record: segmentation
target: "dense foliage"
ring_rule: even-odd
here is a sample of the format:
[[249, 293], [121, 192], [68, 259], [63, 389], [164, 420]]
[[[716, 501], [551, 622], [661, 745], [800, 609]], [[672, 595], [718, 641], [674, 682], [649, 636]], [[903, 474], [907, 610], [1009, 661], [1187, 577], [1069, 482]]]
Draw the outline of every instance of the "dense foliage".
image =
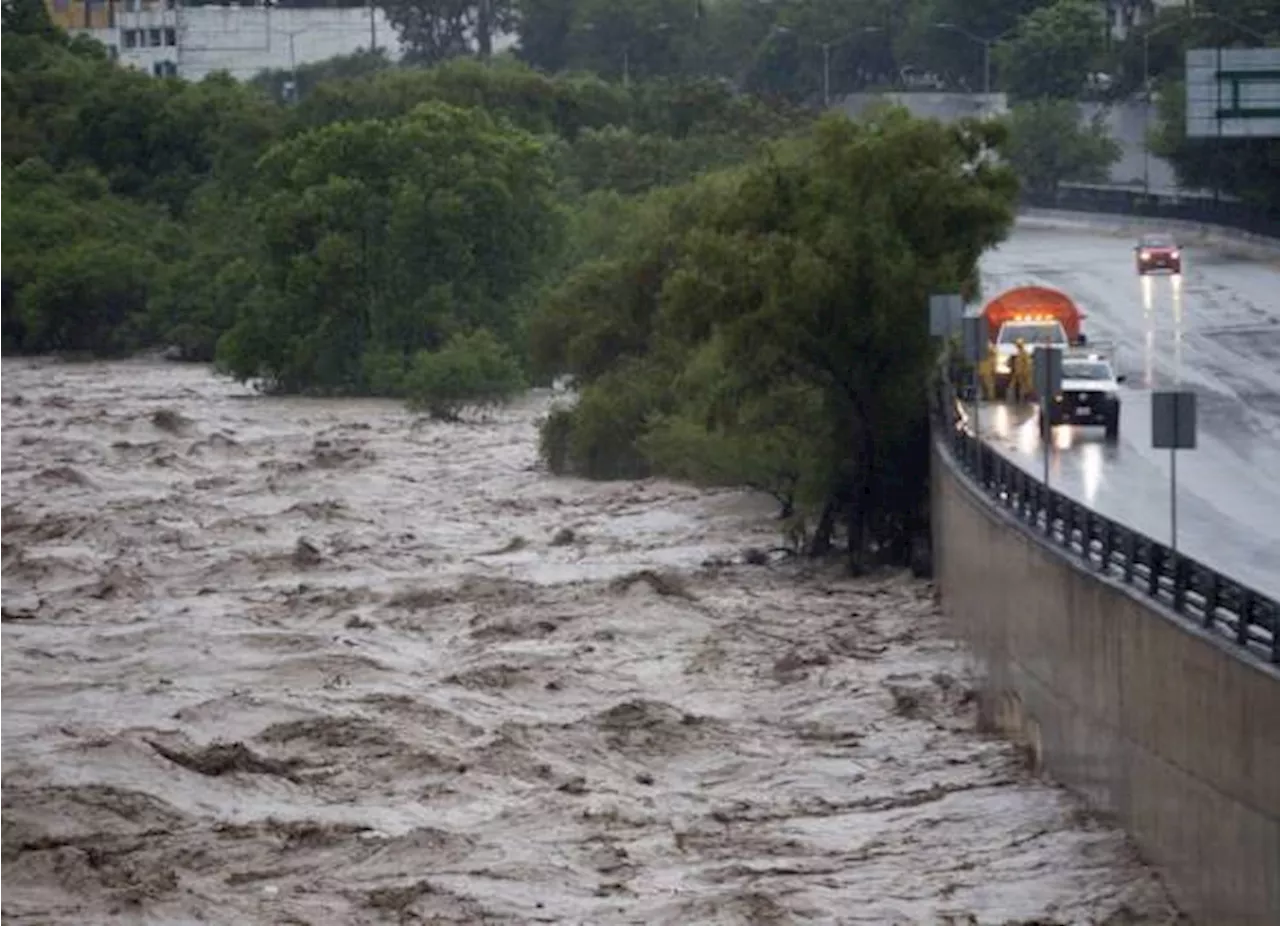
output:
[[611, 194], [637, 194], [746, 157], [760, 140], [784, 134], [802, 121], [797, 113], [739, 96], [714, 81], [664, 79], [623, 87], [589, 74], [546, 76], [516, 62], [456, 60], [431, 69], [392, 68], [383, 56], [365, 53], [241, 84], [220, 76], [197, 83], [154, 79], [112, 64], [97, 44], [52, 30], [38, 0], [5, 6], [4, 105], [4, 344], [6, 352], [83, 351], [111, 355], [155, 345], [188, 359], [216, 359], [221, 369], [272, 390], [405, 395], [439, 415], [457, 414], [462, 383], [481, 404], [518, 387], [527, 373], [524, 318], [540, 290], [592, 247], [583, 236], [604, 239]]
[[[486, 0], [383, 0], [410, 51], [406, 66], [369, 51], [239, 83], [220, 75], [195, 83], [156, 79], [115, 66], [97, 44], [52, 29], [40, 0], [12, 0], [4, 5], [3, 62], [3, 331], [5, 352], [121, 354], [158, 347], [273, 391], [398, 396], [441, 420], [503, 402], [530, 383], [569, 373], [577, 385], [574, 403], [550, 415], [541, 432], [543, 457], [554, 471], [611, 479], [661, 474], [706, 484], [749, 485], [776, 496], [791, 531], [822, 553], [843, 536], [853, 564], [906, 561], [927, 517], [925, 384], [936, 359], [922, 312], [931, 291], [974, 289], [978, 256], [1007, 232], [1018, 188], [1101, 178], [1117, 153], [1098, 123], [1080, 124], [1074, 98], [1096, 91], [1095, 70], [1108, 69], [1131, 90], [1134, 37], [1108, 48], [1096, 5], [1085, 0]], [[1147, 27], [1165, 115], [1157, 143], [1189, 183], [1213, 183], [1275, 205], [1280, 174], [1274, 141], [1237, 141], [1208, 150], [1180, 135], [1179, 49], [1224, 37], [1182, 11]], [[884, 108], [856, 123], [831, 115], [814, 124], [803, 104], [862, 88], [912, 85], [923, 77], [957, 89], [979, 89], [988, 70], [1017, 103], [1008, 122], [941, 125]], [[515, 29], [517, 54], [494, 54], [494, 38]]]
[[1079, 107], [1071, 100], [1041, 99], [1012, 107], [1008, 123], [1010, 137], [1006, 152], [1025, 189], [1036, 191], [1051, 191], [1062, 181], [1102, 183], [1108, 179], [1110, 166], [1121, 156], [1120, 146], [1110, 136], [1100, 111], [1088, 122], [1082, 121]]
[[978, 256], [1006, 233], [1017, 188], [1011, 172], [988, 156], [1004, 135], [999, 123], [967, 123], [948, 128], [889, 109], [862, 125], [828, 116], [804, 139], [776, 146], [768, 158], [702, 178], [686, 189], [656, 193], [634, 208], [630, 232], [609, 252], [582, 264], [542, 303], [529, 328], [536, 359], [551, 369], [572, 374], [581, 388], [578, 404], [551, 417], [543, 431], [543, 454], [556, 468], [598, 477], [662, 474], [714, 484], [750, 484], [776, 495], [786, 512], [812, 510], [814, 549], [825, 549], [842, 525], [858, 563], [875, 548], [881, 558], [902, 563], [926, 516], [925, 387], [935, 357], [923, 311], [929, 292], [973, 289]]

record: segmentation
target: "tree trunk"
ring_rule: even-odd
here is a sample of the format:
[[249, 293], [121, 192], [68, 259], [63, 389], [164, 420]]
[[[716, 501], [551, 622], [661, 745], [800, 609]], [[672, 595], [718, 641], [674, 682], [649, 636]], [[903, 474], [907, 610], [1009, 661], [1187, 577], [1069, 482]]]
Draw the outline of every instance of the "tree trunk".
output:
[[838, 510], [837, 500], [833, 497], [829, 497], [825, 503], [818, 523], [811, 538], [808, 552], [808, 556], [815, 558], [828, 555], [833, 547], [833, 538]]
[[479, 56], [482, 60], [490, 60], [492, 53], [492, 0], [479, 0], [476, 31], [476, 37]]

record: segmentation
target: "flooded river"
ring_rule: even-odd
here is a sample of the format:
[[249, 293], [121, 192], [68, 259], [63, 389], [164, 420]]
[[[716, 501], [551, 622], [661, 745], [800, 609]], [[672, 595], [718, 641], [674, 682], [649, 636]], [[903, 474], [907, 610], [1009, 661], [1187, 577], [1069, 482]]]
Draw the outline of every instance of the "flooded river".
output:
[[454, 426], [416, 421], [395, 402], [262, 399], [198, 367], [146, 362], [81, 365], [6, 360], [3, 369], [3, 912], [6, 923], [447, 924], [1156, 924], [1174, 922], [1166, 892], [1121, 834], [1090, 819], [1067, 793], [1030, 778], [1013, 747], [975, 732], [972, 692], [961, 649], [946, 639], [928, 585], [897, 575], [859, 583], [786, 565], [741, 565], [743, 548], [776, 544], [770, 505], [740, 492], [708, 492], [657, 481], [598, 484], [549, 477], [536, 463], [536, 426], [549, 398], [535, 395], [487, 420]]

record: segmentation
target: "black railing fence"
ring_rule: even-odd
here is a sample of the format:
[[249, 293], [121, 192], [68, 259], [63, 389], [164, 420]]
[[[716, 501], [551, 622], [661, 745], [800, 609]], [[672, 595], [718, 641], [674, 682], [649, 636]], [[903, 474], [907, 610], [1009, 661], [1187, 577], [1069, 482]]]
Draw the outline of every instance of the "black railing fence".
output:
[[1220, 226], [1280, 240], [1280, 214], [1273, 210], [1268, 212], [1230, 197], [1215, 197], [1211, 194], [1187, 191], [1145, 191], [1140, 187], [1062, 183], [1054, 191], [1024, 191], [1022, 199], [1023, 206], [1181, 221]]
[[1174, 613], [1236, 643], [1245, 653], [1280, 666], [1280, 603], [1225, 576], [1195, 560], [1103, 516], [1052, 489], [974, 437], [967, 427], [954, 393], [943, 385], [937, 393], [934, 416], [939, 439], [946, 443], [951, 461], [996, 505], [1096, 571], [1127, 584], [1171, 609]]

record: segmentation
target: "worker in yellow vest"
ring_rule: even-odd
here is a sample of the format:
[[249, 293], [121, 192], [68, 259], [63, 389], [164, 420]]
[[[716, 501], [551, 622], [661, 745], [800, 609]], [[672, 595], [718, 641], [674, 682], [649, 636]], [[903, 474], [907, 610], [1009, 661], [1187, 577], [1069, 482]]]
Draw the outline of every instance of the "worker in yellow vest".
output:
[[994, 344], [989, 344], [985, 355], [978, 365], [978, 373], [983, 400], [992, 401], [996, 399], [995, 373], [997, 364], [998, 353]]
[[1020, 404], [1031, 399], [1033, 391], [1032, 370], [1032, 361], [1031, 354], [1027, 351], [1025, 341], [1019, 337], [1015, 343], [1015, 353], [1011, 361], [1011, 380], [1010, 385], [1013, 401]]

